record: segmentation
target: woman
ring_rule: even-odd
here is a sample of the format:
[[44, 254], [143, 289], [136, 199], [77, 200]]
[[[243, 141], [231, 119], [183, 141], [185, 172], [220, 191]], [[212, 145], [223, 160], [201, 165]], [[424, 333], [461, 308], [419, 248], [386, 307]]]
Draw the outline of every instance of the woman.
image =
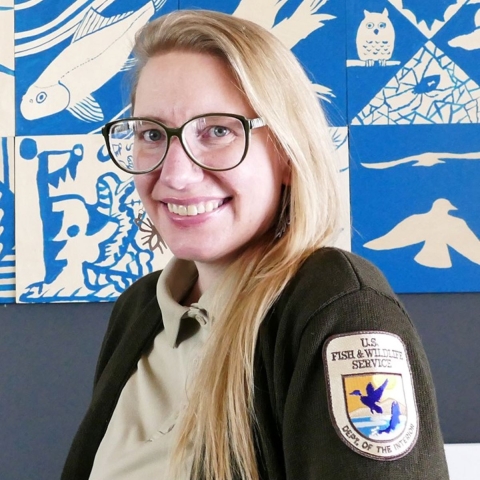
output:
[[[161, 275], [153, 272], [130, 287], [116, 302], [99, 359], [92, 402], [74, 441], [62, 475], [65, 480], [81, 479], [200, 478], [220, 480], [293, 479], [448, 479], [430, 372], [423, 348], [411, 322], [380, 273], [365, 260], [327, 246], [337, 232], [338, 204], [335, 167], [326, 122], [307, 78], [290, 51], [265, 30], [255, 24], [215, 12], [179, 11], [155, 20], [138, 34], [135, 49], [138, 61], [132, 99], [134, 118], [109, 123], [103, 130], [112, 158], [122, 169], [135, 173], [135, 184], [148, 215], [175, 256]], [[133, 157], [124, 156], [133, 143]]]

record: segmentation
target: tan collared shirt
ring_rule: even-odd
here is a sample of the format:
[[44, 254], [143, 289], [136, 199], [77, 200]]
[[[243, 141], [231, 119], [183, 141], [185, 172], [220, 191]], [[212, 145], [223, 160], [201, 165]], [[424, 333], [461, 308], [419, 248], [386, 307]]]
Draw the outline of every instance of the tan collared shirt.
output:
[[[194, 263], [173, 258], [159, 277], [157, 288], [157, 297], [163, 317], [164, 328], [155, 339], [152, 349], [143, 356], [122, 391], [104, 437], [98, 449], [89, 480], [141, 480], [153, 479], [162, 480], [168, 478], [169, 461], [175, 435], [175, 425], [178, 417], [188, 400], [187, 390], [190, 385], [204, 345], [209, 335], [210, 325], [207, 310], [212, 289], [205, 293], [196, 304], [186, 307], [181, 305], [182, 299], [186, 297], [197, 279], [197, 271]], [[190, 479], [191, 460], [183, 467], [181, 479]]]

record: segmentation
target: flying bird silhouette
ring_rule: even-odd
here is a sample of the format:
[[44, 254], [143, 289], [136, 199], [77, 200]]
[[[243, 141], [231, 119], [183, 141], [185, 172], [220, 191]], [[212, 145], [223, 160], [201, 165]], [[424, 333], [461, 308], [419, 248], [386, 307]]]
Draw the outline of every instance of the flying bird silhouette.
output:
[[355, 390], [349, 394], [354, 395], [360, 396], [361, 402], [369, 408], [372, 414], [376, 412], [379, 413], [383, 413], [383, 409], [378, 404], [382, 396], [383, 392], [389, 382], [387, 378], [382, 385], [376, 389], [373, 387], [372, 383], [368, 383], [366, 390], [366, 395], [362, 395], [361, 390]]
[[470, 51], [480, 49], [480, 8], [475, 14], [474, 19], [475, 29], [469, 33], [457, 36], [448, 41], [448, 43], [451, 47], [455, 47]]
[[480, 152], [459, 153], [439, 152], [425, 152], [420, 154], [404, 157], [400, 159], [385, 162], [361, 163], [362, 167], [373, 169], [383, 169], [392, 168], [404, 164], [411, 163], [415, 167], [430, 167], [439, 164], [446, 163], [447, 160], [480, 160]]
[[376, 250], [390, 250], [423, 243], [423, 247], [414, 258], [416, 262], [427, 267], [436, 268], [450, 268], [452, 264], [448, 247], [452, 248], [471, 261], [480, 265], [480, 241], [464, 220], [449, 214], [450, 210], [457, 210], [448, 199], [440, 198], [434, 202], [429, 212], [421, 214], [415, 214], [404, 219], [384, 235], [364, 244], [365, 248]]

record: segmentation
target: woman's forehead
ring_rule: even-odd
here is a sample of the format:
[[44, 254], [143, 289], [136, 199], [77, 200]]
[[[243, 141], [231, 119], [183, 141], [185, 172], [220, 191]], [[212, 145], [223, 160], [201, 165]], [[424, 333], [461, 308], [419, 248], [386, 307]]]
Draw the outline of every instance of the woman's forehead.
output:
[[135, 103], [134, 114], [138, 116], [154, 116], [163, 120], [180, 121], [184, 122], [193, 116], [209, 113], [232, 113], [241, 114], [248, 117], [255, 115], [248, 101], [225, 62], [217, 56], [206, 54], [181, 51], [174, 51], [158, 55], [149, 59], [140, 73], [135, 94]]

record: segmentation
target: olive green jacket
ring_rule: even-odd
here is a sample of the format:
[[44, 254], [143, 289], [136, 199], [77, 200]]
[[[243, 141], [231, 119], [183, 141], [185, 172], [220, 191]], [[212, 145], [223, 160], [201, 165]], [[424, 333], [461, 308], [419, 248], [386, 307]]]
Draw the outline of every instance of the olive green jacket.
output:
[[[439, 426], [434, 388], [426, 355], [414, 326], [381, 273], [367, 261], [355, 255], [332, 248], [322, 248], [309, 257], [286, 287], [262, 323], [258, 337], [254, 371], [256, 428], [254, 434], [256, 441], [258, 464], [262, 480], [331, 480], [344, 479], [367, 480], [448, 480], [448, 475], [442, 438]], [[410, 452], [400, 458], [387, 461], [369, 458], [356, 452], [341, 439], [330, 412], [328, 387], [322, 350], [326, 341], [333, 336], [364, 331], [392, 332], [404, 342], [410, 362], [419, 420], [418, 438]], [[122, 390], [142, 354], [150, 348], [155, 337], [164, 326], [156, 297], [156, 285], [159, 273], [155, 272], [139, 280], [120, 296], [114, 307], [98, 361], [91, 404], [73, 442], [63, 471], [62, 480], [87, 480], [98, 448]]]

